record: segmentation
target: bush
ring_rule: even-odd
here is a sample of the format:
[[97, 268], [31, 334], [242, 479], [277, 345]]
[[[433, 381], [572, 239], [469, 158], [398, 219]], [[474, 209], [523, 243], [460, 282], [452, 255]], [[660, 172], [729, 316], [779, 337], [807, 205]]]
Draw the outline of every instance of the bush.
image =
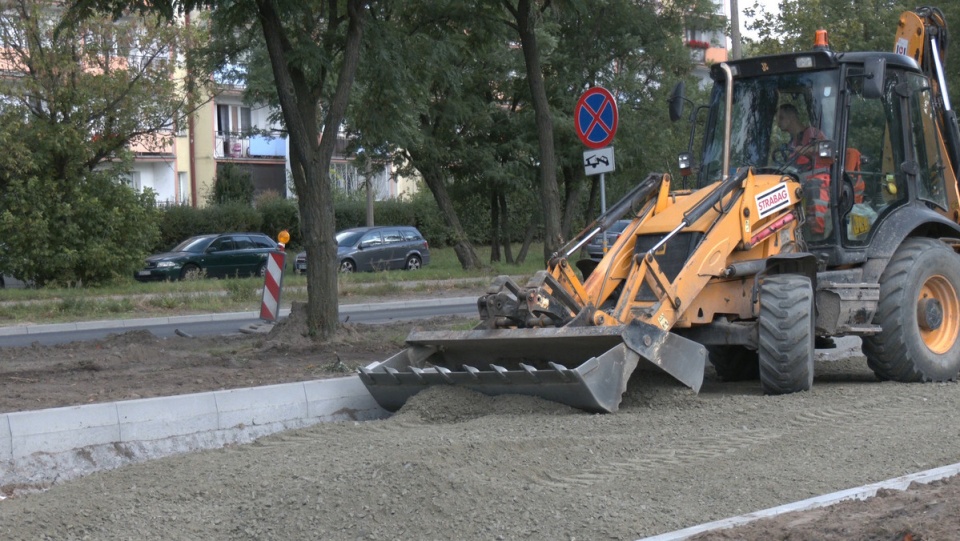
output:
[[257, 210], [243, 203], [233, 202], [225, 204], [201, 208], [195, 208], [183, 205], [167, 207], [161, 211], [159, 240], [155, 243], [150, 251], [153, 253], [167, 251], [189, 237], [203, 234], [233, 231], [248, 232], [262, 232], [263, 217]]
[[275, 239], [281, 230], [287, 230], [291, 236], [287, 247], [302, 247], [302, 239], [300, 228], [299, 212], [296, 200], [282, 198], [274, 192], [267, 192], [257, 197], [256, 207], [262, 218], [261, 231]]
[[234, 203], [240, 203], [248, 206], [252, 205], [253, 195], [255, 190], [250, 173], [247, 169], [234, 163], [227, 162], [218, 164], [213, 189], [208, 198], [208, 204], [212, 206]]
[[153, 247], [152, 252], [161, 252], [169, 250], [187, 238], [207, 231], [204, 224], [205, 218], [203, 210], [186, 205], [178, 205], [164, 208], [161, 213], [159, 242]]
[[0, 236], [5, 246], [0, 267], [19, 279], [33, 282], [38, 286], [56, 284], [68, 286], [101, 284], [129, 276], [142, 265], [144, 255], [157, 241], [159, 234], [159, 219], [152, 190], [139, 194], [107, 171], [86, 172], [83, 179], [65, 180], [35, 177], [12, 179], [7, 184], [0, 212]]
[[247, 203], [235, 201], [208, 207], [202, 209], [202, 214], [205, 218], [206, 233], [235, 231], [242, 232], [260, 232], [263, 222], [263, 218], [258, 211]]

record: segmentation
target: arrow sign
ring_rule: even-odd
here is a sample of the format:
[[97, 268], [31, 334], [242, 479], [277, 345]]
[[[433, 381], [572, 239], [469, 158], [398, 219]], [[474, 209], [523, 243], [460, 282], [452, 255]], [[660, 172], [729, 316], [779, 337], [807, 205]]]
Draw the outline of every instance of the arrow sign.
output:
[[618, 124], [618, 113], [616, 103], [610, 92], [601, 87], [595, 87], [586, 91], [578, 100], [574, 113], [577, 134], [581, 141], [589, 148], [598, 149], [609, 145], [613, 140]]

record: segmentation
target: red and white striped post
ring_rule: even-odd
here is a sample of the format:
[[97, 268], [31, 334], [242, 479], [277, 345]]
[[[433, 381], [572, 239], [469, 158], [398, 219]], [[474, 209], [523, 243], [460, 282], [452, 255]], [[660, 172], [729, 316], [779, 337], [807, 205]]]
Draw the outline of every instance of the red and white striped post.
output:
[[264, 284], [260, 314], [260, 318], [265, 321], [274, 322], [278, 320], [286, 253], [284, 252], [285, 245], [289, 240], [289, 233], [284, 230], [278, 236], [278, 251], [268, 254], [267, 266], [264, 278]]

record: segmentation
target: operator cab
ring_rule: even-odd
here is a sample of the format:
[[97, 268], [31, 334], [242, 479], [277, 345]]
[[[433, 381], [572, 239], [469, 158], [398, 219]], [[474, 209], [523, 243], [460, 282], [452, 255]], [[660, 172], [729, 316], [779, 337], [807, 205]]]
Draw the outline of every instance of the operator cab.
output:
[[[804, 188], [804, 223], [802, 232], [809, 249], [831, 266], [862, 262], [884, 221], [902, 207], [912, 205], [949, 217], [946, 183], [955, 180], [941, 152], [934, 119], [932, 88], [913, 58], [892, 53], [837, 53], [823, 49], [809, 52], [754, 58], [727, 63], [734, 77], [729, 175], [749, 167], [757, 174], [789, 175], [799, 180]], [[687, 152], [680, 156], [700, 166], [690, 168], [699, 188], [720, 181], [723, 175], [724, 128], [727, 100], [725, 74], [719, 65], [710, 71], [715, 83], [710, 99], [699, 161]]]

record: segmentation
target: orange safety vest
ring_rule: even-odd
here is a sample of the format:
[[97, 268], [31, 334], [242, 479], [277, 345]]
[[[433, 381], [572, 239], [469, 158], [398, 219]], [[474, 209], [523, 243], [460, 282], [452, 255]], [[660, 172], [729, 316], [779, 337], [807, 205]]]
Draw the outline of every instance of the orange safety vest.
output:
[[[808, 150], [808, 146], [815, 141], [824, 138], [824, 134], [812, 126], [807, 126], [797, 137], [793, 137], [789, 143], [788, 148], [792, 154], [804, 150]], [[825, 167], [829, 167], [829, 163], [821, 163], [821, 160], [812, 158], [804, 154], [800, 154], [796, 159], [796, 164], [801, 171], [809, 171], [815, 168]]]
[[[806, 203], [805, 207], [810, 233], [821, 236], [827, 233], [827, 221], [829, 214], [830, 187], [829, 162], [818, 158], [800, 154], [795, 162], [800, 172], [810, 174], [803, 180]], [[793, 152], [804, 150], [816, 140], [824, 138], [824, 134], [812, 126], [808, 126], [789, 142], [788, 148]]]
[[[845, 170], [847, 173], [859, 173], [861, 168], [861, 154], [856, 148], [847, 148], [845, 155]], [[863, 176], [859, 174], [855, 174], [853, 177], [854, 203], [859, 204], [865, 202], [865, 194], [866, 188]]]

